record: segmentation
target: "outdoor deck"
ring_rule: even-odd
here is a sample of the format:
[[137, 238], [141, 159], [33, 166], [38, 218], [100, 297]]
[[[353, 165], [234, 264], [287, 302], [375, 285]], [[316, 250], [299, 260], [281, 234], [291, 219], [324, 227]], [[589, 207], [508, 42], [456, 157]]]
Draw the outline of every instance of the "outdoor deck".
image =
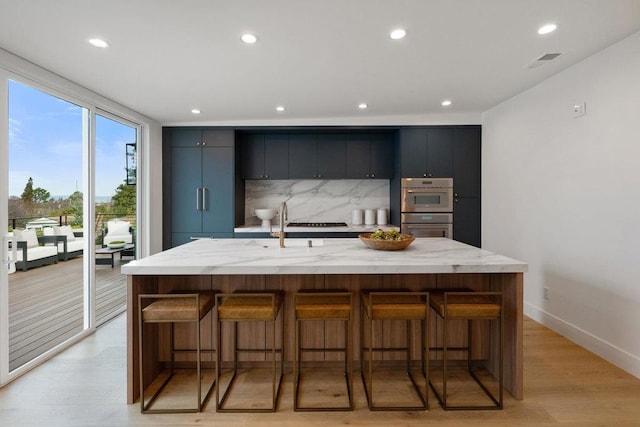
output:
[[[82, 256], [68, 261], [29, 270], [25, 272], [19, 271], [9, 276], [9, 368], [12, 370], [61, 343], [83, 330], [83, 299]], [[128, 262], [129, 258], [119, 259], [116, 255], [115, 268], [102, 265], [96, 266], [96, 290], [97, 294], [96, 311], [97, 326], [124, 311], [126, 305], [126, 276], [120, 275], [120, 264]]]

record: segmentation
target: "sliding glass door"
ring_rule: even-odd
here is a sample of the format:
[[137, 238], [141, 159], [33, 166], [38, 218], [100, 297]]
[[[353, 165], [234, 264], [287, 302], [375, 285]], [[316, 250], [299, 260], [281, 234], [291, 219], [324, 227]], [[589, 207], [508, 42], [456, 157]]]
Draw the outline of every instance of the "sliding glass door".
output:
[[83, 151], [87, 145], [88, 111], [77, 105], [16, 81], [8, 81], [9, 148], [8, 157], [8, 222], [6, 231], [13, 236], [10, 247], [16, 247], [16, 252], [11, 251], [10, 272], [8, 282], [9, 371], [14, 371], [88, 329], [86, 297], [89, 285], [83, 267], [85, 217], [83, 212], [84, 198], [82, 187], [86, 173], [83, 160]]
[[11, 78], [0, 68], [0, 150], [0, 218], [3, 222], [0, 273], [0, 386], [85, 336], [98, 326], [126, 310], [126, 278], [120, 274], [120, 266], [137, 256], [137, 167], [141, 126], [95, 108]]
[[137, 203], [136, 188], [138, 127], [113, 116], [103, 114], [96, 114], [95, 163], [95, 217], [96, 241], [98, 249], [96, 255], [96, 322], [98, 326], [126, 310], [126, 277], [119, 274], [119, 266], [136, 257], [136, 223]]

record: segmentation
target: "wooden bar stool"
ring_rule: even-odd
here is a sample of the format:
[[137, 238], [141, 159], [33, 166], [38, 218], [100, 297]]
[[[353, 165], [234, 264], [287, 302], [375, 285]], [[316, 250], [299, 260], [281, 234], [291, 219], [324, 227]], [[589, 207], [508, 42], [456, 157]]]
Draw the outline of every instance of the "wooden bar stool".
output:
[[[208, 387], [203, 400], [201, 393], [202, 382], [201, 361], [201, 353], [206, 352], [215, 352], [214, 349], [201, 350], [201, 320], [213, 309], [215, 302], [214, 292], [208, 293], [150, 294], [140, 294], [138, 301], [139, 310], [138, 314], [139, 346], [140, 395], [141, 413], [175, 413], [200, 412], [208, 399], [215, 384], [215, 376]], [[146, 325], [154, 323], [170, 323], [170, 373], [161, 386], [154, 392], [149, 401], [145, 403], [144, 364], [143, 352], [145, 348], [143, 334]], [[197, 394], [196, 406], [192, 408], [160, 409], [151, 409], [152, 404], [174, 376], [174, 368], [175, 354], [180, 352], [195, 352], [196, 356]], [[197, 344], [195, 349], [175, 349], [174, 336], [174, 328], [176, 323], [186, 323], [195, 324]], [[149, 300], [154, 301], [143, 306]]]
[[[407, 290], [362, 290], [360, 298], [360, 353], [361, 373], [369, 410], [428, 410], [428, 389], [427, 384], [429, 367], [428, 348], [425, 347], [425, 342], [429, 342], [429, 321], [428, 314], [429, 292], [414, 292]], [[374, 352], [380, 352], [384, 358], [384, 352], [405, 352], [406, 372], [421, 403], [420, 405], [385, 406], [374, 404]], [[406, 347], [375, 347], [374, 341], [376, 337], [374, 326], [375, 320], [400, 320], [406, 322]], [[412, 334], [411, 321], [420, 321], [420, 364], [423, 384], [422, 391], [411, 372], [412, 356]], [[365, 341], [365, 320], [369, 327], [369, 338]], [[365, 369], [365, 349], [368, 356], [368, 369]], [[364, 374], [368, 372], [368, 379]], [[384, 390], [384, 385], [379, 387]]]
[[[431, 347], [431, 351], [442, 351], [443, 361], [442, 394], [437, 390], [430, 379], [429, 383], [443, 409], [448, 410], [470, 410], [503, 409], [503, 359], [504, 337], [504, 323], [503, 318], [504, 308], [502, 292], [494, 292], [454, 291], [438, 292], [430, 291], [430, 306], [442, 320], [442, 347]], [[471, 325], [473, 320], [493, 320], [499, 322], [499, 337], [497, 362], [498, 376], [498, 397], [494, 396], [480, 379], [474, 371], [471, 353], [472, 347], [472, 335]], [[493, 405], [453, 405], [448, 402], [447, 383], [449, 368], [448, 351], [461, 351], [467, 351], [467, 371], [484, 392], [492, 401]], [[467, 320], [467, 347], [449, 347], [447, 340], [447, 334], [450, 320]], [[489, 348], [493, 347], [489, 343]]]
[[[329, 291], [323, 292], [302, 290], [294, 294], [295, 322], [294, 379], [294, 411], [348, 411], [353, 410], [353, 400], [352, 391], [353, 387], [352, 370], [352, 313], [353, 309], [351, 292], [337, 292]], [[344, 373], [347, 390], [348, 401], [346, 406], [300, 406], [298, 402], [300, 390], [301, 352], [338, 352], [344, 354]], [[313, 321], [324, 320], [343, 321], [345, 334], [344, 346], [339, 348], [315, 347], [302, 348], [300, 342], [300, 326], [303, 321]]]
[[[216, 294], [217, 305], [217, 350], [216, 379], [218, 383], [216, 390], [216, 408], [218, 412], [275, 412], [279, 398], [284, 368], [284, 300], [282, 292], [235, 292], [231, 294]], [[234, 385], [238, 369], [238, 353], [261, 353], [271, 355], [272, 374], [271, 407], [267, 408], [225, 408], [224, 406]], [[269, 348], [238, 348], [238, 322], [257, 322], [271, 323], [271, 344]], [[222, 322], [233, 322], [233, 374], [226, 389], [220, 398], [220, 391], [222, 326]], [[281, 340], [280, 347], [276, 348], [276, 327], [278, 315], [281, 318], [280, 325]], [[277, 377], [276, 360], [278, 354], [280, 358], [280, 373]]]

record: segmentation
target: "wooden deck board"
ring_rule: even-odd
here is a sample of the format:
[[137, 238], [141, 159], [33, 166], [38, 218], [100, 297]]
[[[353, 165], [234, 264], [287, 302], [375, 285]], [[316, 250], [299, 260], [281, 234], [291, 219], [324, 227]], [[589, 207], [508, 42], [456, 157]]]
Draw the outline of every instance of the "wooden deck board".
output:
[[[25, 272], [19, 271], [9, 276], [9, 347], [10, 371], [60, 344], [83, 330], [83, 279], [82, 256], [68, 261], [32, 269]], [[96, 266], [96, 321], [98, 326], [124, 311], [126, 307], [126, 277], [120, 274], [120, 263], [126, 263], [128, 259], [116, 259], [115, 269], [108, 266]]]

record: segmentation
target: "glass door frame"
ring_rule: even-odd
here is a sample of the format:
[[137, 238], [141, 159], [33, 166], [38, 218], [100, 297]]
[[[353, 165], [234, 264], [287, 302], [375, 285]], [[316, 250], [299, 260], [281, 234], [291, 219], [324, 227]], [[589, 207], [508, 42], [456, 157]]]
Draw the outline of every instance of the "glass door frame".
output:
[[[2, 227], [0, 235], [0, 306], [0, 387], [3, 386], [96, 331], [96, 322], [95, 252], [93, 243], [96, 237], [95, 226], [95, 162], [96, 114], [112, 119], [135, 128], [137, 141], [137, 154], [136, 221], [139, 225], [144, 211], [142, 178], [143, 174], [141, 158], [144, 146], [143, 139], [145, 128], [143, 124], [133, 122], [54, 88], [7, 70], [0, 64], [0, 223]], [[85, 243], [83, 261], [83, 316], [84, 330], [72, 338], [28, 362], [22, 366], [10, 372], [9, 367], [9, 310], [7, 250], [8, 198], [8, 180], [9, 166], [8, 162], [9, 144], [8, 138], [9, 126], [9, 99], [8, 90], [10, 79], [79, 106], [83, 109], [82, 151], [83, 167], [83, 228], [85, 232]], [[143, 227], [137, 226], [136, 231], [136, 241], [141, 242], [144, 234]], [[136, 255], [140, 254], [142, 248], [136, 245]]]

